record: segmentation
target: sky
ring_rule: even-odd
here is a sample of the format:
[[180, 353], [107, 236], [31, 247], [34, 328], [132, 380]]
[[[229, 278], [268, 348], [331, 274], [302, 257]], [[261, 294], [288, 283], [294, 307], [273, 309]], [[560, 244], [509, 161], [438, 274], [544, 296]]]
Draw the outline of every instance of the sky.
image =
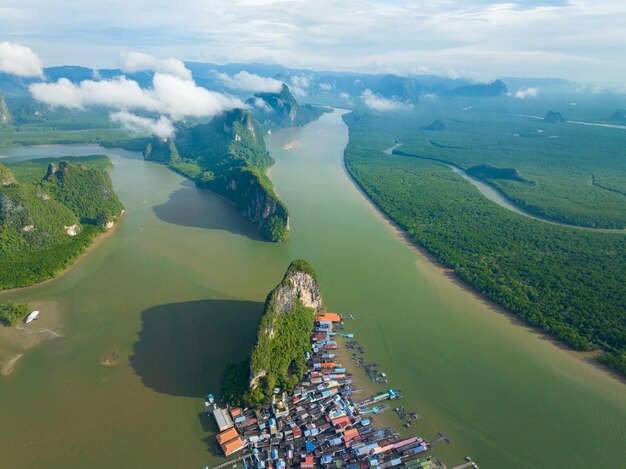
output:
[[0, 40], [30, 47], [40, 58], [44, 66], [71, 64], [100, 68], [118, 66], [121, 51], [139, 51], [156, 57], [221, 63], [234, 62], [264, 62], [311, 69], [412, 74], [431, 73], [485, 80], [506, 76], [560, 77], [581, 82], [619, 82], [626, 74], [626, 3], [622, 0], [540, 0], [497, 2], [482, 0], [233, 0], [226, 1], [198, 0], [0, 0]]

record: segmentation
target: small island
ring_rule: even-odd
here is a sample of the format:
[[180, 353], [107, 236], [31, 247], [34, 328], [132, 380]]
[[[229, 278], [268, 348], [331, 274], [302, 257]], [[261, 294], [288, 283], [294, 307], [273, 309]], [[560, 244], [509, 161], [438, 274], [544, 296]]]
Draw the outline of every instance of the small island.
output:
[[[239, 461], [249, 467], [383, 467], [446, 468], [437, 458], [427, 454], [434, 444], [444, 441], [450, 443], [444, 433], [431, 442], [416, 436], [406, 438], [391, 427], [378, 428], [374, 424], [375, 416], [388, 409], [387, 401], [401, 399], [401, 391], [389, 388], [369, 397], [355, 398], [361, 391], [356, 389], [352, 376], [339, 361], [340, 341], [353, 338], [355, 334], [342, 332], [345, 324], [342, 315], [325, 311], [322, 294], [315, 271], [306, 261], [297, 260], [292, 262], [281, 282], [267, 297], [251, 358], [237, 365], [229, 366], [224, 375], [222, 395], [225, 405], [219, 406], [213, 394], [208, 394], [205, 402], [206, 414], [215, 420], [219, 432], [215, 438], [222, 455], [234, 458], [214, 468], [226, 468]], [[397, 406], [395, 411], [408, 428], [419, 415]], [[373, 371], [374, 367], [364, 366], [371, 380], [378, 383], [387, 383], [386, 374]], [[463, 467], [479, 467], [470, 458]], [[354, 348], [355, 340], [347, 341], [347, 348]], [[360, 357], [354, 363], [362, 363], [364, 358]]]

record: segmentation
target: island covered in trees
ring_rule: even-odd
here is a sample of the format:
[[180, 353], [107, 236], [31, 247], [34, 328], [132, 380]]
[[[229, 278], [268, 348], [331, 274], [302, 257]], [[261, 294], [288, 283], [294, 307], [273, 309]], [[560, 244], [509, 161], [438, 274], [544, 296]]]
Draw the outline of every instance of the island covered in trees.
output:
[[54, 277], [74, 261], [92, 241], [95, 236], [112, 227], [123, 211], [123, 207], [113, 189], [108, 170], [111, 166], [109, 158], [104, 156], [28, 160], [22, 162], [8, 161], [0, 166], [0, 289], [23, 287]]
[[228, 366], [224, 375], [222, 393], [223, 399], [233, 405], [256, 407], [270, 402], [274, 393], [274, 389], [291, 390], [300, 380], [306, 369], [306, 354], [310, 349], [310, 336], [316, 313], [320, 311], [323, 305], [323, 299], [315, 271], [305, 260], [297, 259], [290, 264], [281, 282], [270, 293], [267, 297], [257, 333], [257, 339], [250, 358], [238, 364]]

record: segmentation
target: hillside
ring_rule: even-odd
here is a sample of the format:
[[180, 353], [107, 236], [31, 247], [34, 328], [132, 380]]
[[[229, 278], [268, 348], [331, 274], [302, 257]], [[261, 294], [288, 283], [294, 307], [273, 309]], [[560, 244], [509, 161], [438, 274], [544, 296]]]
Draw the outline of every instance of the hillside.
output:
[[281, 91], [277, 93], [257, 93], [245, 103], [249, 105], [255, 118], [266, 127], [283, 127], [302, 126], [320, 117], [324, 111], [317, 107], [307, 104], [303, 105], [299, 105], [297, 101], [286, 84], [283, 84]]
[[282, 241], [288, 238], [289, 230], [289, 216], [286, 208], [274, 192], [271, 182], [265, 175], [265, 170], [273, 164], [273, 160], [267, 151], [261, 131], [249, 111], [236, 109], [214, 118], [211, 122], [190, 127], [180, 127], [174, 139], [170, 141], [163, 141], [154, 137], [143, 152], [147, 160], [162, 162], [184, 175], [195, 180], [198, 187], [209, 189], [222, 195], [233, 202], [242, 215], [259, 226], [264, 237], [270, 241]]
[[[55, 275], [69, 265], [78, 256], [97, 234], [110, 227], [122, 210], [122, 206], [113, 190], [109, 176], [104, 170], [60, 160], [55, 163], [40, 163], [44, 170], [48, 165], [48, 175], [34, 182], [28, 179], [37, 160], [21, 163], [11, 163], [11, 168], [0, 164], [0, 178], [2, 182], [0, 189], [0, 289], [25, 286], [42, 281]], [[11, 169], [23, 174], [28, 177], [16, 177]], [[22, 172], [22, 165], [28, 168]]]
[[323, 300], [315, 271], [308, 263], [302, 260], [295, 260], [289, 266], [282, 280], [268, 295], [258, 329], [256, 342], [250, 360], [230, 367], [226, 371], [224, 379], [224, 395], [232, 405], [237, 402], [252, 406], [270, 402], [275, 386], [284, 389], [292, 389], [302, 377], [306, 363], [305, 353], [309, 351], [309, 339], [316, 313], [322, 308]]
[[489, 84], [478, 84], [463, 86], [454, 89], [447, 93], [452, 96], [465, 97], [493, 97], [506, 95], [508, 90], [505, 84], [501, 80], [497, 80]]

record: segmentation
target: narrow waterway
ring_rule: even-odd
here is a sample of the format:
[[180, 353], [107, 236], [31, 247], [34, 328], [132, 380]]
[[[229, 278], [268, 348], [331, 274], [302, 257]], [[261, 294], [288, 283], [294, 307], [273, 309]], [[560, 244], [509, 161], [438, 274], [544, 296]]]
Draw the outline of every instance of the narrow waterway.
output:
[[[404, 407], [418, 412], [423, 419], [406, 432], [434, 439], [441, 430], [454, 442], [437, 446], [434, 452], [452, 466], [469, 453], [484, 467], [528, 468], [543, 467], [617, 467], [622, 460], [626, 429], [626, 385], [571, 352], [563, 349], [475, 295], [407, 243], [356, 188], [343, 169], [343, 151], [349, 135], [338, 111], [304, 127], [277, 132], [266, 140], [277, 162], [270, 175], [291, 213], [292, 239], [282, 244], [267, 243], [220, 197], [201, 191], [165, 167], [141, 160], [140, 155], [114, 151], [112, 179], [128, 213], [118, 228], [65, 275], [46, 284], [3, 295], [2, 300], [27, 301], [43, 313], [31, 330], [0, 332], [0, 362], [22, 353], [11, 374], [0, 378], [0, 468], [61, 467], [200, 467], [213, 462], [213, 424], [202, 415], [202, 395], [217, 391], [225, 363], [242, 359], [249, 351], [265, 294], [279, 281], [292, 258], [303, 257], [317, 269], [328, 308], [356, 317], [348, 326], [366, 350], [367, 359], [380, 362], [392, 385], [405, 393]], [[68, 155], [68, 147], [12, 150], [14, 155]], [[31, 346], [20, 334], [30, 334], [46, 327], [59, 335]], [[100, 153], [99, 148], [83, 147], [82, 153]], [[384, 419], [400, 424], [391, 413]]]
[[[419, 158], [437, 162], [443, 164], [448, 167], [454, 172], [475, 186], [484, 197], [500, 206], [523, 216], [546, 223], [574, 229], [607, 233], [626, 233], [626, 229], [597, 228], [573, 225], [538, 216], [516, 205], [511, 201], [499, 190], [493, 186], [477, 178], [470, 175], [462, 168], [454, 164], [439, 160], [435, 158], [423, 157], [416, 155], [412, 155], [411, 157]], [[402, 145], [402, 143], [398, 143], [384, 151], [385, 154], [392, 155], [394, 150]]]

